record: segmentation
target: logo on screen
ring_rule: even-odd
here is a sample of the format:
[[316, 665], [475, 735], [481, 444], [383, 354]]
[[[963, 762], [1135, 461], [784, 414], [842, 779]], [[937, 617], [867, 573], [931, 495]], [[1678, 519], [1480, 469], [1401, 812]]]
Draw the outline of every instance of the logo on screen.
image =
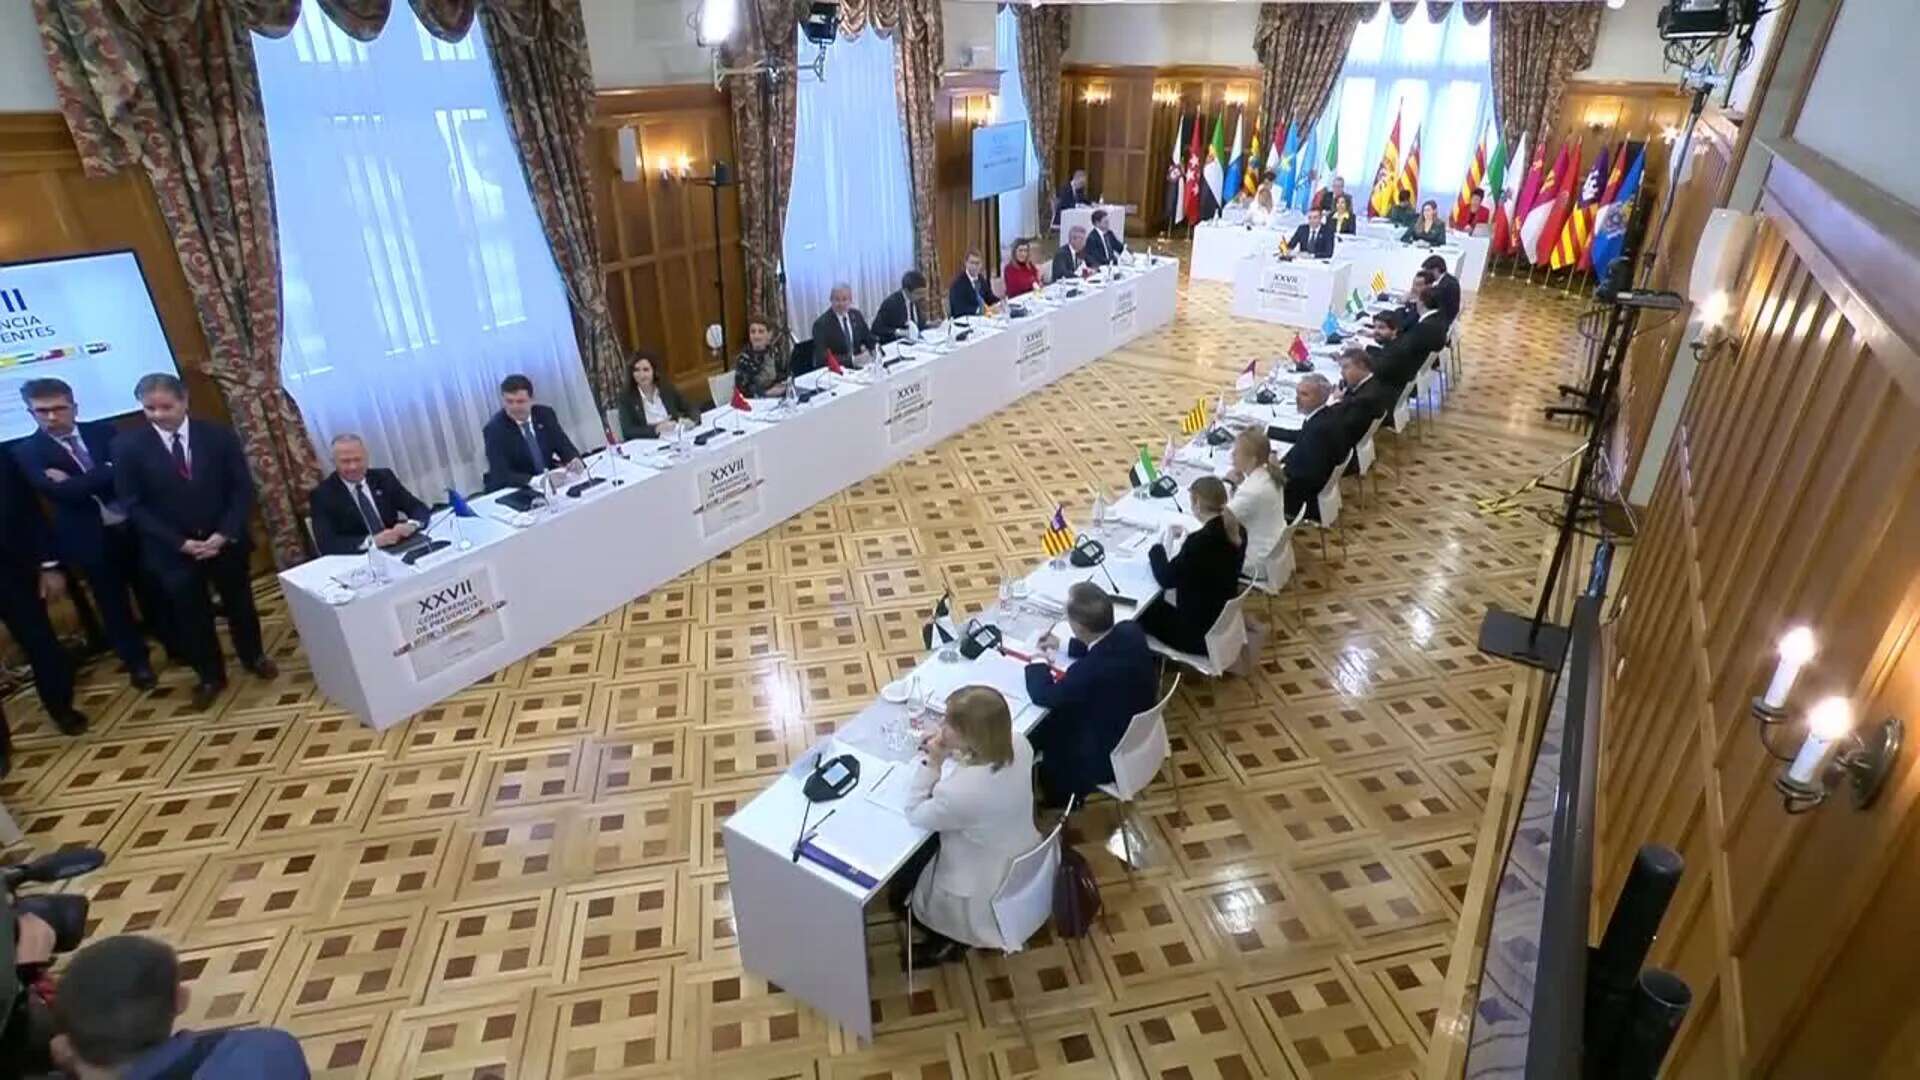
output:
[[0, 309], [7, 314], [18, 314], [27, 312], [28, 308], [21, 289], [16, 288], [9, 290], [0, 290]]

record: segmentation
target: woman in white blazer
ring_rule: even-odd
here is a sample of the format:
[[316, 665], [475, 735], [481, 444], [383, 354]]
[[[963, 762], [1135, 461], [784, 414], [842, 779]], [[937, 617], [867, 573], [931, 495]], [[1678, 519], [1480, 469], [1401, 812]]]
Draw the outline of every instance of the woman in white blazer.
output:
[[1003, 943], [991, 904], [1013, 860], [1041, 842], [1033, 821], [1032, 750], [1026, 738], [1013, 732], [1009, 707], [997, 689], [968, 685], [948, 697], [945, 722], [924, 744], [906, 804], [909, 821], [937, 832], [938, 848], [930, 867], [920, 873], [909, 902], [913, 918], [930, 932], [926, 947], [916, 947], [914, 967], [933, 966], [960, 958], [969, 946], [1003, 948], [1012, 943]]
[[1259, 427], [1249, 427], [1236, 437], [1232, 450], [1232, 464], [1227, 479], [1236, 485], [1227, 507], [1241, 523], [1246, 531], [1246, 573], [1257, 573], [1274, 549], [1287, 524], [1284, 499], [1284, 478], [1279, 465], [1273, 461], [1270, 438]]

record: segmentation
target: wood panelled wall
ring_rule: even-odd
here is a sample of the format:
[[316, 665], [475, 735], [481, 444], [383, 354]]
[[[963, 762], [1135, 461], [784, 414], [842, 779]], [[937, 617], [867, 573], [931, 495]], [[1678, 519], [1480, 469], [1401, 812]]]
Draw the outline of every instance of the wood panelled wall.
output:
[[1000, 247], [1012, 239], [999, 237], [998, 198], [972, 199], [971, 166], [971, 140], [973, 130], [991, 121], [993, 96], [999, 92], [1000, 71], [948, 71], [943, 77], [937, 101], [934, 214], [940, 266], [947, 281], [932, 283], [931, 290], [944, 301], [947, 283], [960, 272], [966, 251], [973, 249], [981, 250], [989, 275], [1001, 264]]
[[1649, 157], [1642, 183], [1663, 191], [1672, 149], [1661, 136], [1670, 127], [1683, 126], [1690, 100], [1679, 93], [1674, 82], [1617, 82], [1571, 79], [1562, 98], [1558, 136], [1582, 136], [1585, 164], [1590, 165], [1600, 146], [1618, 147], [1623, 140], [1646, 142]]
[[[1047, 195], [1078, 167], [1088, 169], [1088, 190], [1094, 198], [1137, 208], [1128, 218], [1128, 233], [1145, 236], [1162, 230], [1167, 219], [1165, 192], [1170, 150], [1180, 116], [1199, 110], [1209, 124], [1203, 142], [1210, 138], [1212, 120], [1229, 101], [1243, 105], [1258, 97], [1260, 69], [1221, 66], [1143, 67], [1072, 65], [1064, 68], [1057, 177], [1052, 178]], [[1228, 140], [1238, 110], [1228, 112]]]
[[[724, 279], [726, 309], [724, 315], [729, 354], [719, 359], [725, 364], [745, 341], [744, 259], [735, 186], [720, 189], [717, 245], [712, 189], [678, 177], [681, 160], [687, 159], [693, 177], [709, 176], [717, 159], [731, 167], [738, 161], [726, 97], [706, 85], [685, 85], [610, 91], [597, 95], [590, 164], [610, 309], [617, 334], [629, 349], [651, 349], [664, 358], [668, 376], [696, 401], [706, 398], [705, 377], [719, 369], [704, 340], [706, 327], [722, 318], [716, 277]], [[633, 128], [641, 172], [636, 181], [623, 180], [620, 170], [620, 129]]]
[[[1607, 917], [1636, 848], [1649, 840], [1671, 845], [1686, 858], [1686, 871], [1651, 958], [1691, 984], [1695, 1003], [1667, 1061], [1670, 1077], [1817, 1077], [1920, 1076], [1920, 950], [1913, 947], [1913, 914], [1920, 909], [1920, 756], [1911, 739], [1920, 710], [1920, 374], [1920, 307], [1910, 288], [1920, 277], [1920, 216], [1791, 143], [1779, 149], [1762, 204], [1763, 225], [1735, 296], [1731, 329], [1740, 344], [1707, 362], [1696, 379], [1621, 586], [1617, 650], [1603, 740], [1594, 900], [1597, 917]], [[1771, 673], [1776, 636], [1800, 621], [1817, 631], [1821, 652], [1794, 694], [1796, 706], [1832, 692], [1850, 695], [1863, 721], [1898, 715], [1909, 725], [1908, 748], [1876, 805], [1857, 812], [1844, 792], [1811, 814], [1787, 816], [1770, 785], [1785, 766], [1762, 750], [1748, 706]]]

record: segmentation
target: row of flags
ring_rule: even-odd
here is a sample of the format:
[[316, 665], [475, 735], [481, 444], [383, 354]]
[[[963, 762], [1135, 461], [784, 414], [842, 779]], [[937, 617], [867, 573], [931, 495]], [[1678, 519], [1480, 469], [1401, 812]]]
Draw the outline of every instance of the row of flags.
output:
[[1616, 147], [1603, 145], [1582, 173], [1583, 143], [1579, 137], [1563, 141], [1559, 152], [1549, 163], [1543, 141], [1525, 171], [1508, 167], [1527, 161], [1525, 137], [1509, 160], [1503, 140], [1493, 153], [1487, 176], [1487, 186], [1494, 194], [1492, 254], [1518, 257], [1553, 270], [1587, 270], [1602, 279], [1623, 252], [1627, 227], [1641, 184], [1646, 161], [1645, 142], [1626, 140]]
[[1244, 109], [1235, 117], [1231, 145], [1227, 140], [1227, 112], [1214, 115], [1210, 139], [1203, 141], [1207, 119], [1199, 113], [1181, 116], [1175, 128], [1167, 175], [1166, 202], [1170, 224], [1195, 223], [1215, 217], [1239, 193], [1255, 194], [1262, 183], [1273, 183], [1275, 208], [1305, 210], [1316, 194], [1323, 161], [1326, 175], [1333, 174], [1338, 157], [1338, 114], [1323, 119], [1330, 132], [1324, 157], [1319, 152], [1318, 132], [1321, 124], [1315, 124], [1303, 135], [1297, 122], [1289, 122], [1283, 139], [1277, 129], [1269, 131], [1267, 152], [1263, 157], [1258, 122], [1249, 136]]

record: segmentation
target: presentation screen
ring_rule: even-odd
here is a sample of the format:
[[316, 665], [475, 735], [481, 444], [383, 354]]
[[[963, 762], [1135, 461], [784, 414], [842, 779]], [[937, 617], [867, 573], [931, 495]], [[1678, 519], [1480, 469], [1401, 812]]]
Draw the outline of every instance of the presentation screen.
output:
[[163, 331], [137, 257], [132, 251], [115, 251], [29, 262], [0, 264], [0, 441], [21, 438], [36, 429], [18, 388], [29, 379], [57, 377], [72, 386], [84, 417], [97, 420], [136, 410], [132, 390], [140, 376], [153, 372], [178, 373], [174, 357]]
[[1021, 120], [975, 127], [972, 133], [972, 198], [978, 200], [1020, 188], [1027, 182], [1026, 163], [1028, 148], [1027, 124]]

